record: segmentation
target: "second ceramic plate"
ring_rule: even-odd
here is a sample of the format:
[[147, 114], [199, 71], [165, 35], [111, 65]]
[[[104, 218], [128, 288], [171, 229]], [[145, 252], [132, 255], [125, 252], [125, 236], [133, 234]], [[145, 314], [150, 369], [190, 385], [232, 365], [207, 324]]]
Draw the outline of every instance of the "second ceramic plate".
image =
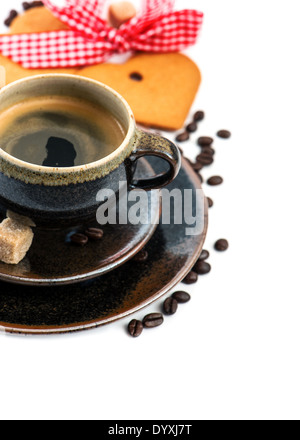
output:
[[148, 253], [148, 260], [143, 262], [130, 261], [115, 270], [95, 279], [76, 284], [50, 287], [38, 287], [14, 285], [0, 281], [0, 332], [35, 334], [49, 334], [62, 333], [94, 328], [118, 320], [135, 312], [157, 300], [165, 294], [184, 278], [191, 269], [199, 256], [205, 239], [208, 221], [208, 214], [207, 203], [203, 200], [200, 182], [194, 171], [184, 159], [183, 165], [177, 178], [169, 186], [169, 190], [175, 190], [178, 196], [188, 191], [193, 195], [192, 214], [198, 218], [198, 229], [190, 232], [191, 222], [191, 215], [182, 203], [178, 212], [183, 214], [182, 222], [176, 221], [172, 213], [170, 224], [164, 224], [162, 214], [160, 223], [153, 236], [145, 248]]

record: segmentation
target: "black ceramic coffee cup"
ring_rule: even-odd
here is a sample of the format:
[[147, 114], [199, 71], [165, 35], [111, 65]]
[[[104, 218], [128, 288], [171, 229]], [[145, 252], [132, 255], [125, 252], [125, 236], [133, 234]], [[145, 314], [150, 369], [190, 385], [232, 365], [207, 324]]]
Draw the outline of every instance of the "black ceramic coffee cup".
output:
[[[134, 116], [128, 104], [117, 92], [105, 85], [93, 80], [73, 75], [57, 74], [35, 76], [17, 81], [1, 89], [0, 94], [0, 112], [12, 106], [29, 98], [51, 96], [62, 96], [79, 98], [102, 106], [123, 124], [125, 131], [124, 139], [120, 145], [116, 145], [114, 151], [107, 156], [97, 161], [79, 166], [58, 168], [41, 166], [26, 162], [12, 156], [3, 150], [0, 139], [0, 184], [0, 203], [3, 209], [7, 209], [30, 218], [39, 226], [52, 227], [69, 226], [86, 222], [95, 218], [99, 204], [96, 200], [96, 195], [100, 189], [109, 189], [117, 193], [119, 189], [119, 182], [126, 181], [129, 189], [137, 188], [147, 190], [162, 188], [175, 178], [180, 168], [180, 154], [178, 148], [170, 141], [162, 137], [141, 131], [136, 126]], [[140, 157], [156, 155], [169, 163], [168, 171], [142, 180], [135, 180], [135, 168], [136, 162]]]

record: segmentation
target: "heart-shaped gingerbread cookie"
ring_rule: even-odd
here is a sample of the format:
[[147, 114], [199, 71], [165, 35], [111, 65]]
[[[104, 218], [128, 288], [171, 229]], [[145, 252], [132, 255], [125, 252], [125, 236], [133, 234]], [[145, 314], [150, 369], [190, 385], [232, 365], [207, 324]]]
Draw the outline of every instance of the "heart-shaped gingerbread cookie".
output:
[[[7, 83], [26, 77], [43, 73], [67, 73], [76, 74], [99, 81], [108, 85], [117, 91], [127, 100], [133, 111], [138, 123], [148, 126], [157, 127], [169, 130], [176, 130], [181, 128], [184, 124], [199, 87], [201, 79], [200, 71], [194, 62], [186, 56], [178, 53], [160, 54], [148, 54], [142, 53], [134, 56], [123, 64], [116, 64], [106, 63], [84, 68], [52, 69], [39, 69], [27, 70], [0, 54], [0, 64], [6, 68], [6, 79]], [[52, 15], [50, 11], [43, 7], [38, 7], [27, 11], [13, 20], [10, 30], [14, 33], [37, 32], [64, 29], [68, 28]]]
[[104, 64], [88, 67], [79, 71], [78, 74], [105, 83], [117, 91], [127, 100], [133, 111], [137, 121], [144, 125], [158, 127], [171, 130], [179, 129], [183, 126], [200, 84], [200, 72], [196, 65], [186, 56], [176, 53], [168, 54], [138, 54], [122, 65], [110, 64]]

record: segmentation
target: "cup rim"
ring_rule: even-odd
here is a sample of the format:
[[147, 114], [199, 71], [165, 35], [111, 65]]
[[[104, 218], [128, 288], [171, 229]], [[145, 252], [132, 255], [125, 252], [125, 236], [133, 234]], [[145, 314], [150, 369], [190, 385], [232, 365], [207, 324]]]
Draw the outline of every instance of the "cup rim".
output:
[[125, 99], [117, 91], [103, 83], [96, 80], [78, 75], [59, 73], [52, 73], [48, 74], [41, 74], [28, 77], [17, 80], [5, 86], [0, 89], [0, 100], [2, 92], [36, 79], [49, 78], [54, 78], [59, 77], [69, 79], [67, 78], [75, 79], [84, 83], [90, 83], [107, 91], [113, 95], [123, 104], [128, 116], [129, 123], [126, 135], [121, 144], [110, 154], [96, 161], [81, 165], [70, 167], [51, 167], [34, 164], [19, 159], [6, 152], [0, 147], [0, 158], [19, 167], [38, 173], [51, 174], [60, 174], [73, 173], [91, 170], [105, 165], [115, 160], [127, 147], [135, 132], [135, 120], [133, 112]]

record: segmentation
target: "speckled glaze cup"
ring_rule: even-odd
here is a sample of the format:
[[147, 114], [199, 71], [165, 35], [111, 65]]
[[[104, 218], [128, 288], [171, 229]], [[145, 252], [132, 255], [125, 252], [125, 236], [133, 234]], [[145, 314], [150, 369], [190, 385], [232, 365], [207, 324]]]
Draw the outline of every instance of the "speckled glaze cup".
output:
[[[117, 145], [113, 152], [100, 160], [80, 166], [61, 168], [56, 168], [41, 166], [22, 161], [10, 155], [0, 148], [0, 203], [2, 210], [8, 209], [31, 218], [38, 226], [53, 227], [71, 226], [94, 220], [99, 203], [96, 199], [97, 192], [102, 189], [110, 189], [117, 193], [119, 189], [119, 181], [127, 182], [129, 189], [138, 188], [148, 190], [160, 188], [171, 182], [176, 176], [180, 168], [180, 154], [177, 147], [167, 139], [141, 131], [136, 126], [134, 116], [127, 102], [115, 91], [107, 86], [96, 81], [73, 75], [57, 74], [35, 76], [17, 81], [1, 89], [0, 94], [0, 113], [11, 106], [30, 98], [53, 96], [69, 96], [81, 99], [104, 106], [113, 116], [119, 120], [125, 129], [125, 136], [121, 145]], [[143, 180], [136, 180], [134, 176], [136, 163], [139, 158], [150, 155], [158, 156], [169, 163], [168, 171]]]

